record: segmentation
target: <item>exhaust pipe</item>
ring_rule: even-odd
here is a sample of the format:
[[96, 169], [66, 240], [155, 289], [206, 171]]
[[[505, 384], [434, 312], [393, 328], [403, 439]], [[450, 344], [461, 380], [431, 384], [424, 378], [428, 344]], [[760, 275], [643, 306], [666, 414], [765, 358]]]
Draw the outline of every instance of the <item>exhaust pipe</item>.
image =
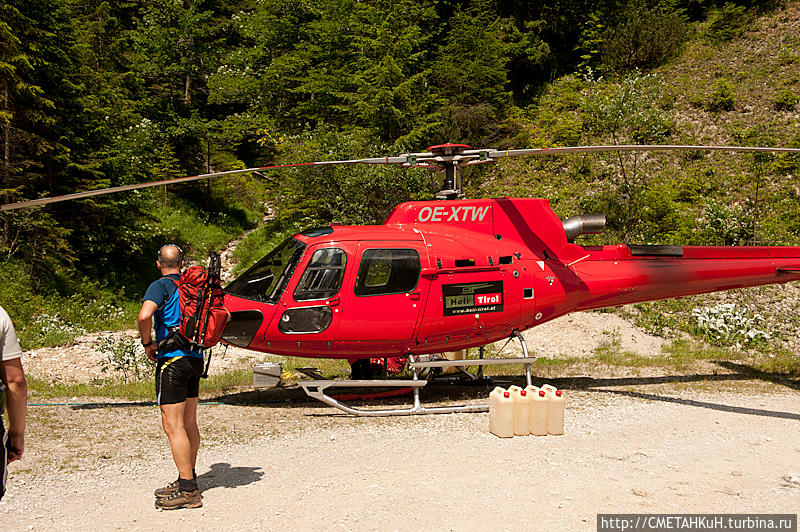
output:
[[605, 214], [597, 214], [595, 215], [581, 215], [573, 216], [561, 222], [563, 226], [567, 237], [568, 242], [573, 243], [576, 238], [583, 234], [601, 234], [607, 220]]

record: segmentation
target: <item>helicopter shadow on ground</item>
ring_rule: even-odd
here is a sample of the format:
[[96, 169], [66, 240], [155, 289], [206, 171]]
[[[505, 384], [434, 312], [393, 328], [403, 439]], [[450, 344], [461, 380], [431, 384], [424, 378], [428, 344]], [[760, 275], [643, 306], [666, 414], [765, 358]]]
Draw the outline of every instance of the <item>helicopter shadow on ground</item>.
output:
[[260, 467], [249, 467], [243, 466], [231, 467], [231, 463], [217, 463], [210, 465], [210, 470], [197, 476], [197, 479], [201, 487], [204, 492], [216, 488], [235, 488], [251, 484], [260, 481], [265, 474]]
[[733, 372], [724, 374], [698, 374], [649, 377], [600, 378], [583, 377], [558, 379], [553, 379], [558, 387], [608, 394], [620, 395], [652, 401], [659, 401], [715, 410], [750, 415], [800, 420], [800, 413], [735, 406], [711, 402], [632, 390], [616, 389], [608, 389], [614, 387], [653, 385], [672, 383], [705, 382], [722, 382], [759, 380], [776, 384], [795, 390], [800, 390], [800, 381], [778, 374], [766, 372], [749, 366], [728, 361], [714, 361], [715, 364]]
[[[715, 383], [758, 380], [777, 384], [800, 392], [800, 380], [764, 371], [742, 364], [725, 361], [714, 362], [731, 373], [701, 373], [640, 377], [607, 377], [597, 378], [586, 376], [551, 378], [533, 377], [533, 384], [551, 383], [561, 389], [620, 395], [651, 401], [661, 401], [695, 407], [743, 414], [800, 420], [800, 413], [741, 407], [645, 392], [640, 390], [627, 390], [623, 387], [700, 382]], [[432, 381], [421, 390], [421, 396], [424, 403], [438, 403], [486, 398], [490, 390], [496, 385], [507, 386], [513, 384], [525, 386], [525, 377], [520, 375], [497, 375], [489, 379], [472, 381], [453, 378], [446, 381]], [[350, 416], [308, 397], [300, 388], [289, 387], [241, 392], [213, 398], [223, 403], [267, 407], [311, 407], [320, 411], [306, 414], [310, 416]], [[395, 407], [409, 404], [412, 400], [411, 392], [398, 397], [374, 399], [367, 398], [374, 390], [365, 389], [361, 390], [349, 389], [350, 394], [363, 393], [365, 399], [357, 399], [347, 402], [348, 406], [356, 407], [369, 406]], [[336, 396], [337, 392], [333, 390], [329, 395]]]
[[717, 403], [687, 399], [670, 396], [665, 396], [639, 392], [620, 390], [597, 389], [588, 391], [620, 395], [647, 400], [669, 402], [683, 405], [741, 414], [788, 419], [800, 420], [800, 413], [768, 410], [734, 406]]

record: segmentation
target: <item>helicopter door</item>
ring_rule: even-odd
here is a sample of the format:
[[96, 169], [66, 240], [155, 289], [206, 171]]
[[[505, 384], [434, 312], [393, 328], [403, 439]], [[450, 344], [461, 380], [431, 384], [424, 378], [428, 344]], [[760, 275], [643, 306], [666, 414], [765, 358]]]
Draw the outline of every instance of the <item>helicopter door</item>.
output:
[[340, 292], [347, 267], [348, 255], [343, 248], [327, 246], [312, 247], [306, 255], [308, 261], [300, 264], [298, 270], [302, 272], [298, 277], [296, 284], [290, 282], [287, 290], [282, 299], [283, 304], [276, 314], [277, 319], [270, 325], [267, 333], [275, 347], [285, 348], [297, 346], [308, 350], [309, 355], [323, 355], [330, 349], [337, 323]]
[[[424, 252], [422, 245], [415, 242], [398, 242], [395, 247], [384, 246], [380, 248], [373, 243], [363, 243], [359, 245], [358, 268], [355, 280], [347, 284], [353, 288], [348, 290], [341, 306], [340, 321], [335, 335], [336, 343], [354, 353], [389, 354], [402, 354], [413, 337], [424, 300], [427, 294], [428, 281], [421, 277], [421, 256]], [[380, 346], [381, 352], [376, 351]]]

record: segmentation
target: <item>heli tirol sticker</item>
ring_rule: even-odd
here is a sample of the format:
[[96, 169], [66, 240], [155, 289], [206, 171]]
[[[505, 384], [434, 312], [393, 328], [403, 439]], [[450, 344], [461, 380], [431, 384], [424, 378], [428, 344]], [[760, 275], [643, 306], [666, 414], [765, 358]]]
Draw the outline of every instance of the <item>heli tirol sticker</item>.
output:
[[447, 284], [442, 286], [443, 302], [443, 316], [453, 316], [474, 313], [499, 312], [503, 311], [503, 281], [490, 281], [486, 282]]

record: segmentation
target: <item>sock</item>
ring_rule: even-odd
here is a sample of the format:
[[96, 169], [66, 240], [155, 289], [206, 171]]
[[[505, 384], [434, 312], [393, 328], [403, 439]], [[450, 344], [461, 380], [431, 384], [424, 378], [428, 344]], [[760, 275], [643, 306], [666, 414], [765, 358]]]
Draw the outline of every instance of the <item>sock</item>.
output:
[[191, 479], [187, 479], [179, 478], [179, 490], [186, 492], [194, 491], [198, 490], [198, 486], [196, 478]]

